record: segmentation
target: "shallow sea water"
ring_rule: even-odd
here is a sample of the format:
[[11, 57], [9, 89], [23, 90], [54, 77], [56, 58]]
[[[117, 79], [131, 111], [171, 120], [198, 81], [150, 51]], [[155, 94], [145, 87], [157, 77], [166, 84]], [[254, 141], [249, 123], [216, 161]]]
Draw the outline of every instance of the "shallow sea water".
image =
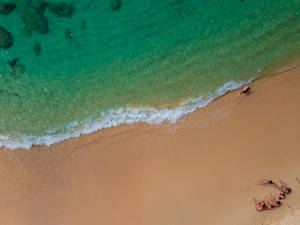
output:
[[[276, 72], [298, 58], [300, 50], [300, 0], [247, 0], [243, 1], [237, 0], [123, 0], [120, 9], [112, 11], [109, 0], [70, 0], [66, 1], [74, 7], [74, 12], [70, 18], [61, 17], [46, 9], [44, 15], [48, 22], [50, 32], [44, 35], [33, 31], [30, 35], [20, 17], [21, 3], [10, 15], [0, 15], [0, 25], [6, 28], [14, 36], [14, 44], [9, 50], [0, 49], [0, 146], [30, 148], [32, 144], [50, 144], [85, 133], [90, 133], [102, 128], [137, 122], [159, 123], [165, 120], [176, 122], [181, 116], [209, 103], [216, 97], [236, 88], [256, 77]], [[12, 76], [8, 62], [17, 56], [25, 71]], [[38, 57], [35, 53], [36, 42], [40, 44], [41, 52]], [[32, 0], [30, 4], [34, 6], [38, 4], [38, 0]], [[48, 2], [60, 2], [52, 0]]]

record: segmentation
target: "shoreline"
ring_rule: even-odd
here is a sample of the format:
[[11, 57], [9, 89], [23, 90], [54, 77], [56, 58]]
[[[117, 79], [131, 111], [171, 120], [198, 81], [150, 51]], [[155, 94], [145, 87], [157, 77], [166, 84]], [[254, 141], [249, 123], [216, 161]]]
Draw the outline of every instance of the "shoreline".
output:
[[[79, 138], [83, 135], [89, 135], [107, 129], [118, 127], [124, 125], [135, 125], [140, 123], [144, 123], [150, 126], [154, 126], [166, 123], [175, 124], [183, 118], [196, 111], [206, 107], [218, 99], [223, 97], [231, 92], [238, 91], [243, 86], [251, 83], [255, 81], [263, 78], [267, 75], [263, 75], [258, 77], [254, 77], [245, 82], [229, 81], [225, 83], [211, 94], [211, 93], [206, 96], [200, 96], [196, 98], [190, 98], [183, 101], [180, 104], [173, 108], [158, 108], [160, 109], [152, 108], [121, 108], [116, 110], [112, 110], [105, 115], [100, 112], [97, 116], [93, 115], [81, 121], [74, 121], [60, 127], [49, 130], [46, 135], [40, 136], [18, 134], [17, 137], [13, 134], [12, 139], [10, 136], [0, 135], [0, 149], [8, 149], [12, 150], [21, 149], [31, 150], [32, 147], [47, 146], [47, 147], [58, 144], [67, 140], [75, 138]], [[293, 66], [289, 65], [281, 71], [274, 73], [268, 76], [273, 76], [297, 68], [298, 66]], [[64, 130], [66, 129], [71, 132], [60, 134], [58, 134], [59, 130]], [[98, 120], [94, 118], [99, 117]]]
[[[146, 108], [122, 108], [110, 111], [106, 114], [98, 113], [97, 115], [93, 115], [81, 121], [74, 121], [62, 126], [46, 131], [47, 135], [39, 136], [18, 134], [17, 136], [13, 135], [12, 138], [10, 136], [0, 135], [0, 150], [5, 149], [13, 150], [20, 149], [32, 150], [32, 147], [45, 146], [49, 147], [73, 138], [79, 138], [83, 135], [89, 135], [96, 132], [100, 132], [105, 129], [109, 129], [125, 125], [135, 125], [140, 123], [144, 123], [150, 126], [154, 126], [166, 123], [175, 124], [184, 117], [206, 107], [218, 99], [222, 98], [232, 92], [237, 91], [243, 86], [264, 78], [279, 75], [286, 72], [300, 67], [300, 60], [293, 60], [292, 62], [277, 68], [277, 71], [262, 73], [262, 71], [258, 71], [259, 76], [255, 76], [245, 82], [229, 81], [225, 83], [211, 94], [211, 93], [206, 96], [201, 96], [194, 98], [189, 98], [180, 102], [180, 104], [173, 108], [161, 108], [157, 109], [152, 107]], [[57, 134], [61, 130], [67, 130], [72, 132]]]
[[[255, 77], [245, 82], [241, 82], [229, 81], [219, 88], [212, 94], [195, 98], [190, 98], [182, 102], [177, 106], [173, 108], [161, 108], [157, 109], [152, 107], [148, 108], [121, 108], [116, 110], [112, 110], [103, 116], [101, 112], [97, 116], [93, 115], [81, 121], [75, 121], [63, 126], [49, 130], [48, 134], [42, 136], [26, 135], [21, 134], [16, 137], [11, 138], [8, 136], [0, 136], [1, 138], [0, 150], [4, 148], [12, 150], [21, 149], [29, 150], [33, 147], [42, 146], [51, 146], [65, 141], [69, 139], [78, 138], [83, 135], [88, 135], [106, 129], [118, 127], [124, 125], [136, 125], [134, 124], [144, 123], [150, 126], [165, 123], [176, 124], [181, 118], [207, 106], [217, 99], [226, 95], [230, 92], [238, 90], [244, 85], [248, 84], [257, 79], [260, 79]], [[57, 134], [60, 130], [64, 130], [66, 129], [71, 132], [61, 134]], [[16, 138], [23, 140], [21, 141], [16, 141]], [[94, 119], [98, 117], [102, 119]]]
[[[7, 225], [31, 225], [96, 224], [165, 225], [202, 224], [217, 225], [221, 224], [260, 225], [295, 225], [299, 223], [300, 213], [300, 186], [294, 178], [300, 177], [299, 153], [300, 145], [299, 137], [300, 129], [300, 66], [275, 76], [263, 77], [251, 83], [253, 92], [248, 96], [237, 95], [238, 91], [231, 92], [217, 99], [207, 106], [183, 117], [175, 124], [164, 123], [160, 125], [149, 125], [142, 123], [106, 129], [90, 134], [67, 140], [49, 147], [43, 146], [35, 146], [29, 151], [22, 149], [12, 151], [4, 149], [0, 150], [0, 219]], [[270, 211], [256, 212], [252, 201], [253, 197], [262, 197], [271, 190], [266, 187], [258, 186], [254, 183], [259, 179], [268, 178], [276, 179], [280, 177], [292, 187], [293, 191], [284, 201], [281, 207]]]
[[[224, 97], [232, 92], [238, 91], [241, 87], [247, 84], [251, 84], [256, 81], [281, 74], [300, 67], [300, 61], [294, 60], [293, 62], [282, 67], [280, 70], [274, 71], [270, 74], [266, 73], [261, 74], [261, 71], [257, 71], [260, 76], [255, 76], [245, 82], [229, 81], [225, 83], [212, 94], [205, 96], [201, 96], [184, 100], [180, 104], [173, 108], [122, 108], [116, 110], [112, 110], [106, 114], [98, 113], [97, 115], [93, 115], [81, 121], [74, 121], [60, 127], [52, 129], [46, 132], [47, 134], [42, 136], [26, 135], [21, 134], [16, 137], [11, 138], [8, 136], [0, 136], [0, 149], [8, 149], [12, 150], [21, 149], [31, 150], [32, 147], [45, 146], [49, 147], [66, 141], [70, 139], [79, 138], [83, 135], [88, 135], [105, 130], [125, 125], [133, 126], [137, 124], [144, 123], [150, 126], [158, 126], [164, 123], [169, 123], [173, 125], [177, 123], [185, 117], [201, 109], [206, 107], [214, 102], [218, 99]], [[72, 131], [70, 132], [58, 134], [59, 130], [65, 130]], [[15, 138], [22, 139], [15, 142]]]

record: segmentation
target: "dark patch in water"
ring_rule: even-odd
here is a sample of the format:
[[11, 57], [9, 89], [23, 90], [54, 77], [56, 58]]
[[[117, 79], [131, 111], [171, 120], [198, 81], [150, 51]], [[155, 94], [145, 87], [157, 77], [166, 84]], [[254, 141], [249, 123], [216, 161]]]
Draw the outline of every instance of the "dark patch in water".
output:
[[0, 94], [1, 96], [5, 96], [6, 95], [6, 91], [4, 89], [0, 89]]
[[40, 56], [42, 48], [40, 43], [36, 41], [35, 40], [33, 47], [33, 51], [36, 56]]
[[45, 34], [49, 32], [48, 23], [48, 22], [41, 12], [39, 11], [35, 8], [28, 5], [25, 6], [20, 8], [19, 10], [21, 18], [24, 24], [31, 30], [41, 34]]
[[36, 9], [42, 14], [44, 14], [45, 11], [48, 6], [48, 3], [46, 1], [42, 0], [29, 0], [28, 3], [30, 6]]
[[8, 65], [11, 67], [13, 67], [19, 62], [19, 58], [15, 58], [12, 60], [8, 61]]
[[66, 39], [70, 42], [75, 43], [77, 47], [79, 47], [79, 43], [75, 40], [73, 39], [73, 35], [70, 29], [68, 28], [66, 28], [64, 34]]
[[5, 15], [11, 13], [16, 7], [16, 5], [12, 3], [8, 3], [0, 2], [0, 14]]
[[18, 77], [24, 74], [25, 70], [25, 66], [19, 62], [19, 58], [15, 58], [15, 59], [9, 61], [8, 63], [10, 67], [10, 71], [9, 71], [11, 76], [16, 78], [17, 77]]
[[66, 2], [61, 2], [57, 3], [48, 3], [49, 8], [51, 11], [59, 16], [64, 17], [71, 17], [72, 13], [73, 13], [74, 9], [72, 5]]
[[80, 28], [83, 30], [85, 30], [87, 26], [86, 21], [82, 19], [81, 21]]
[[8, 91], [7, 91], [4, 89], [0, 89], [0, 96], [4, 97], [9, 96], [20, 97], [18, 98], [22, 97], [17, 93], [12, 93]]
[[0, 48], [6, 49], [10, 49], [8, 48], [12, 47], [13, 43], [13, 37], [10, 32], [7, 31], [4, 27], [0, 26]]
[[41, 14], [45, 14], [44, 13], [48, 6], [48, 3], [47, 2], [43, 2], [38, 8], [38, 10]]
[[22, 97], [17, 93], [12, 93], [13, 96], [18, 97]]
[[110, 6], [113, 11], [119, 10], [121, 8], [122, 2], [121, 0], [110, 0]]

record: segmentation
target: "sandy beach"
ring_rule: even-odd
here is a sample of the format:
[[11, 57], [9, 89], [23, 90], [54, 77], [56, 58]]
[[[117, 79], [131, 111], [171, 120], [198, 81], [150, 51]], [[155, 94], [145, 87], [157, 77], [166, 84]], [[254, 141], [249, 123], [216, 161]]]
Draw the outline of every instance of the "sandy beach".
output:
[[[300, 176], [300, 67], [279, 74], [259, 79], [251, 84], [252, 92], [249, 96], [239, 95], [237, 91], [220, 98], [208, 106], [184, 117], [176, 124], [164, 124], [157, 126], [138, 124], [132, 126], [124, 125], [120, 127], [102, 130], [96, 133], [65, 141], [49, 147], [35, 147], [31, 150], [0, 150], [0, 216], [1, 224], [10, 225], [74, 225], [90, 224], [113, 225], [291, 225], [300, 224], [300, 185], [295, 178]], [[278, 177], [287, 182], [293, 190], [280, 207], [269, 211], [259, 212], [255, 210], [252, 197], [260, 198], [273, 189], [255, 184], [258, 179], [271, 178], [276, 181]]]

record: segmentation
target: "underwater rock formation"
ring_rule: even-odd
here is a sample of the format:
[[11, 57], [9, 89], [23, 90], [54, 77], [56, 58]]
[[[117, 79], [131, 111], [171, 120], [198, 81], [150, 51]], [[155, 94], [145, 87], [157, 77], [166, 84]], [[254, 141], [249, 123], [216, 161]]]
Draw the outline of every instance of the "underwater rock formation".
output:
[[75, 43], [76, 46], [79, 47], [79, 43], [75, 40], [73, 38], [73, 34], [69, 28], [66, 28], [64, 33], [66, 40], [67, 40], [71, 43]]
[[40, 43], [36, 41], [35, 40], [33, 47], [33, 51], [36, 56], [39, 56], [41, 53], [42, 48]]
[[5, 15], [11, 13], [16, 7], [16, 5], [11, 3], [8, 3], [0, 2], [0, 14]]
[[44, 13], [48, 6], [48, 3], [46, 2], [44, 2], [37, 8], [40, 13], [43, 14], [44, 14]]
[[8, 65], [12, 68], [13, 67], [19, 62], [19, 58], [15, 58], [12, 60], [8, 61]]
[[27, 6], [21, 7], [19, 11], [20, 13], [21, 18], [24, 24], [31, 30], [41, 34], [45, 34], [49, 32], [48, 23], [48, 22], [41, 12], [35, 8], [28, 5]]
[[42, 14], [43, 14], [48, 6], [48, 3], [46, 1], [40, 0], [30, 0], [28, 3], [30, 6], [36, 9]]
[[64, 17], [71, 17], [72, 13], [73, 13], [74, 9], [72, 5], [66, 2], [61, 2], [57, 3], [48, 3], [49, 8], [51, 11], [59, 16]]
[[12, 96], [17, 97], [21, 97], [18, 93], [14, 93], [7, 91], [4, 89], [0, 89], [0, 95], [1, 97]]
[[110, 0], [110, 6], [113, 11], [119, 10], [122, 4], [122, 1], [120, 0]]
[[7, 91], [3, 89], [0, 89], [0, 96], [2, 96], [2, 97], [7, 95]]
[[1, 26], [0, 27], [0, 48], [6, 49], [10, 49], [8, 48], [12, 47], [13, 43], [13, 37], [10, 32], [9, 32], [4, 28]]
[[19, 58], [15, 58], [15, 59], [9, 61], [8, 63], [10, 67], [10, 75], [13, 77], [18, 77], [24, 74], [25, 70], [25, 66], [19, 62]]

